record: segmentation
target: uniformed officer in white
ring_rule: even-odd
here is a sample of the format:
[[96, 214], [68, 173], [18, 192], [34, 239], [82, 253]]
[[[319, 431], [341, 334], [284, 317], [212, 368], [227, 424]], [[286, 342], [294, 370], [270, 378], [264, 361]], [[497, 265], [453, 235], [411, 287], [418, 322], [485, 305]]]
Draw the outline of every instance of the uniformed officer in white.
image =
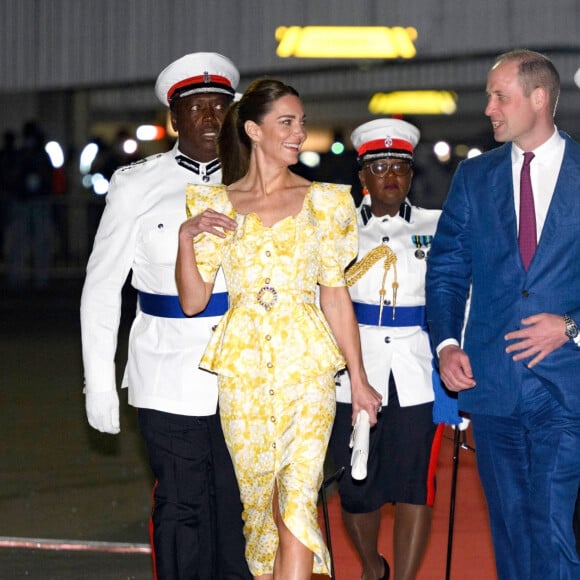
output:
[[250, 578], [245, 560], [239, 492], [218, 420], [216, 378], [197, 367], [212, 330], [227, 307], [226, 287], [221, 273], [216, 281], [214, 295], [206, 310], [194, 318], [186, 318], [179, 305], [174, 277], [179, 225], [186, 219], [185, 191], [187, 183], [220, 183], [221, 171], [216, 152], [216, 141], [225, 112], [234, 97], [240, 74], [230, 60], [217, 53], [192, 53], [174, 61], [159, 74], [155, 89], [156, 95], [170, 110], [172, 124], [179, 136], [173, 149], [118, 169], [112, 177], [106, 205], [89, 259], [81, 302], [81, 318], [87, 418], [93, 428], [111, 434], [119, 433], [119, 401], [116, 387], [114, 362], [121, 309], [121, 290], [131, 269], [131, 285], [138, 290], [138, 309], [130, 331], [128, 359], [122, 386], [129, 388], [129, 403], [137, 408], [141, 431], [148, 449], [150, 464], [155, 478], [152, 543], [155, 578], [171, 580]]
[[430, 530], [434, 480], [429, 468], [433, 450], [441, 432], [433, 422], [432, 354], [425, 326], [425, 284], [426, 262], [440, 212], [412, 206], [407, 198], [413, 175], [413, 152], [421, 134], [416, 127], [399, 119], [377, 119], [358, 126], [350, 137], [357, 151], [360, 168], [359, 177], [365, 194], [358, 210], [359, 248], [356, 263], [347, 270], [347, 281], [359, 323], [364, 364], [370, 383], [382, 396], [383, 408], [375, 428], [371, 430], [366, 480], [356, 481], [351, 477], [349, 443], [352, 425], [348, 373], [342, 374], [337, 385], [337, 415], [331, 441], [331, 451], [336, 465], [348, 468], [339, 483], [344, 523], [362, 562], [364, 578], [389, 578], [389, 565], [377, 550], [381, 505], [396, 502], [394, 543], [397, 578], [414, 578], [423, 556]]

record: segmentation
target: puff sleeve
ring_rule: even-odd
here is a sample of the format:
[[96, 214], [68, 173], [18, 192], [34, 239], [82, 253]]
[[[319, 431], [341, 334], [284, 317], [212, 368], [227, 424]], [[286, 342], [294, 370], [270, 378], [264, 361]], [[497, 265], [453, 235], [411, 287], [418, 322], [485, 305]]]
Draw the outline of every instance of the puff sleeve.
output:
[[[228, 199], [225, 186], [221, 185], [199, 185], [189, 184], [186, 189], [186, 209], [188, 218], [195, 216], [210, 208], [233, 218], [233, 209]], [[225, 239], [204, 232], [198, 235], [194, 240], [197, 265], [201, 276], [206, 283], [214, 283], [216, 274], [221, 264]]]
[[346, 285], [344, 271], [357, 254], [358, 245], [356, 213], [354, 201], [350, 192], [350, 186], [330, 183], [316, 183], [313, 189], [312, 198], [313, 212], [319, 226], [320, 262], [320, 269], [318, 279], [319, 284], [331, 287]]

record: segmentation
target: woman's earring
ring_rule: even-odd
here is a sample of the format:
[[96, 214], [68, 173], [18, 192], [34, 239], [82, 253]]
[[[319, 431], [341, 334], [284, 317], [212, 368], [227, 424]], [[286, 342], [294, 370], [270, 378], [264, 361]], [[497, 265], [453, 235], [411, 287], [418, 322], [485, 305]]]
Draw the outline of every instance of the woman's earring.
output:
[[369, 195], [369, 192], [367, 188], [365, 187], [363, 187], [362, 190], [362, 195], [364, 196]]

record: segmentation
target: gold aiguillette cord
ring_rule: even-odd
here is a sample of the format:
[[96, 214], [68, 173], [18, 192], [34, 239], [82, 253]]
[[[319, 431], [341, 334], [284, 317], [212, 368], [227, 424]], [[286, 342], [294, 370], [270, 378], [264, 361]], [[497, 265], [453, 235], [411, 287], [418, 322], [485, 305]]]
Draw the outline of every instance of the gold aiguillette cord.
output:
[[396, 266], [397, 258], [394, 253], [387, 245], [383, 244], [368, 252], [362, 259], [348, 268], [345, 273], [347, 286], [350, 287], [363, 277], [375, 263], [384, 258], [384, 271], [379, 292], [380, 298], [378, 327], [382, 325], [382, 314], [386, 293], [385, 289], [387, 274], [391, 266], [393, 266], [394, 280], [391, 286], [393, 293], [393, 312], [392, 319], [395, 319], [396, 300], [398, 287]]

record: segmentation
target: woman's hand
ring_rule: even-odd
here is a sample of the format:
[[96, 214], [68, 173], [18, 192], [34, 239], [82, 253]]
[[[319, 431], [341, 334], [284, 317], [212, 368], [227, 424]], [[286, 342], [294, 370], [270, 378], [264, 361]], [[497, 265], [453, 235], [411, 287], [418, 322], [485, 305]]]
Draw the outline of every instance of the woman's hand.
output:
[[366, 378], [366, 376], [358, 380], [354, 380], [351, 375], [352, 422], [353, 426], [359, 413], [363, 409], [368, 413], [371, 426], [375, 425], [377, 421], [377, 416], [382, 408], [382, 395], [371, 386]]
[[193, 240], [199, 234], [205, 232], [224, 239], [227, 231], [235, 230], [237, 223], [224, 214], [208, 209], [182, 223], [179, 230], [179, 240], [175, 271], [175, 276], [181, 307], [185, 314], [189, 316], [197, 314], [205, 309], [210, 298], [214, 285], [204, 282], [198, 270]]
[[179, 231], [180, 240], [193, 240], [199, 234], [203, 232], [209, 233], [221, 238], [225, 238], [225, 230], [234, 231], [238, 224], [231, 218], [223, 214], [211, 209], [206, 209], [201, 213], [187, 220], [181, 224]]

